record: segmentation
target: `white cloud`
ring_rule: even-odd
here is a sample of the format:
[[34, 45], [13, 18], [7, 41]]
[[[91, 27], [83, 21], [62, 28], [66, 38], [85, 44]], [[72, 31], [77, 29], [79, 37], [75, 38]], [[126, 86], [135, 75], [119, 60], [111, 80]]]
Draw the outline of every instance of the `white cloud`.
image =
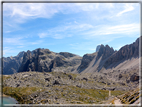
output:
[[[140, 33], [140, 25], [136, 23], [129, 24], [117, 25], [104, 25], [94, 26], [89, 24], [85, 24], [73, 23], [71, 24], [67, 24], [60, 26], [58, 26], [43, 32], [38, 35], [40, 39], [41, 38], [50, 37], [56, 39], [62, 39], [67, 37], [71, 37], [75, 35], [76, 36], [84, 37], [84, 38], [89, 40], [90, 38], [90, 40], [95, 38], [98, 39], [98, 38], [101, 39], [105, 40], [105, 38], [108, 43], [109, 42], [116, 38], [124, 37], [122, 36], [124, 35], [130, 37], [135, 36], [137, 36], [133, 34], [138, 33]], [[111, 36], [114, 35], [118, 35], [119, 34], [121, 35], [114, 37], [116, 36]], [[108, 39], [109, 37], [109, 40], [107, 40]], [[48, 32], [48, 36], [47, 34]], [[107, 39], [106, 38], [107, 36]]]
[[99, 7], [99, 3], [77, 3], [75, 4], [80, 10], [87, 11], [91, 11], [98, 8]]
[[57, 6], [55, 9], [55, 4], [39, 3], [4, 3], [4, 15], [5, 15], [18, 18], [18, 17], [23, 19], [24, 18], [29, 18], [29, 17], [33, 18], [42, 17], [49, 18], [56, 13], [58, 9]]
[[120, 16], [125, 13], [130, 11], [134, 10], [133, 4], [125, 4], [124, 7], [125, 9], [117, 14], [116, 16]]
[[109, 25], [105, 26], [107, 25], [98, 26], [94, 27], [97, 29], [92, 29], [89, 31], [85, 33], [82, 34], [84, 35], [88, 35], [87, 38], [90, 39], [88, 38], [99, 37], [100, 38], [101, 36], [101, 38], [105, 37], [106, 39], [106, 36], [109, 36], [113, 34], [115, 35], [116, 34], [120, 34], [120, 36], [118, 37], [123, 36], [121, 34], [124, 34], [126, 36], [130, 36], [134, 34], [135, 33], [140, 33], [140, 24], [134, 23], [132, 24], [118, 25], [111, 26]]
[[62, 39], [66, 37], [72, 37], [75, 33], [79, 32], [77, 33], [88, 30], [94, 27], [93, 25], [87, 24], [72, 23], [68, 24], [67, 24], [55, 27], [51, 29], [45, 31], [45, 30], [41, 33], [38, 34], [39, 38], [52, 37], [50, 38], [58, 39]]
[[101, 3], [103, 4], [95, 3], [4, 3], [3, 8], [4, 17], [5, 16], [7, 16], [16, 20], [13, 21], [21, 23], [25, 22], [25, 18], [27, 21], [28, 19], [39, 18], [50, 18], [55, 15], [55, 14], [60, 12], [64, 14], [75, 13], [84, 11], [88, 12], [86, 11], [92, 11], [92, 12], [96, 10], [97, 9], [105, 9], [109, 8], [107, 9], [114, 7], [112, 3]]
[[[85, 15], [89, 15], [87, 17], [90, 17], [90, 21], [92, 18], [92, 22], [96, 20], [98, 21], [106, 19], [112, 20], [112, 17], [118, 15], [116, 16], [121, 16], [126, 12], [134, 10], [135, 5], [133, 4], [126, 4], [124, 5], [124, 9], [122, 12], [121, 10], [123, 3], [122, 4], [120, 3], [117, 5], [113, 3], [4, 3], [3, 8], [4, 17], [10, 18], [8, 20], [4, 21], [5, 26], [7, 26], [4, 32], [8, 31], [12, 31], [16, 29], [18, 29], [19, 30], [21, 26], [18, 26], [19, 23], [24, 23], [28, 20], [38, 18], [52, 18], [56, 13], [69, 14], [73, 13], [77, 13], [81, 12], [87, 14]], [[47, 37], [46, 36], [41, 34], [41, 35], [38, 36], [41, 38]], [[79, 23], [77, 19], [74, 23]], [[64, 27], [63, 30], [68, 29], [67, 27]], [[117, 15], [116, 9], [119, 13]], [[80, 16], [82, 17], [86, 17], [87, 16]]]
[[100, 32], [99, 36], [100, 35], [104, 35], [113, 34], [130, 34], [136, 32], [140, 32], [140, 25], [138, 24], [134, 24], [136, 23], [132, 24], [120, 25], [119, 25], [108, 27], [106, 27], [104, 31]]
[[4, 48], [6, 49], [10, 49], [10, 47], [14, 47], [11, 45], [17, 46], [17, 48], [21, 48], [26, 47], [30, 45], [33, 45], [40, 44], [44, 41], [42, 40], [38, 40], [30, 41], [30, 43], [28, 39], [30, 38], [24, 37], [26, 38], [22, 37], [14, 37], [12, 38], [4, 38], [4, 39], [3, 43], [4, 41], [4, 46], [10, 45], [9, 46], [9, 47]]
[[24, 41], [22, 37], [15, 37], [13, 38], [4, 38], [4, 44], [19, 45], [24, 45]]

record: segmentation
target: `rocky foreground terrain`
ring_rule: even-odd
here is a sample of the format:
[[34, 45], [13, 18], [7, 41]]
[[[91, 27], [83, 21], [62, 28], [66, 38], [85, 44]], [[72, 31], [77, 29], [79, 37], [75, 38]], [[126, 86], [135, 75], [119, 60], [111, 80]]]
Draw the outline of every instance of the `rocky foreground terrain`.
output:
[[[69, 73], [59, 72], [52, 72], [48, 73], [44, 72], [45, 73], [37, 72], [21, 72], [23, 73], [19, 73], [7, 76], [4, 76], [3, 87], [4, 85], [3, 90], [4, 94], [9, 95], [16, 98], [20, 103], [33, 104], [85, 104], [90, 104], [95, 103], [100, 104], [107, 100], [111, 97], [113, 98], [117, 96], [121, 95], [125, 93], [129, 90], [131, 91], [138, 87], [138, 83], [139, 83], [138, 79], [135, 74], [131, 75], [131, 77], [127, 79], [129, 80], [124, 79], [125, 74], [120, 75], [116, 76], [118, 80], [117, 81], [113, 80], [107, 78], [106, 74], [101, 75], [99, 73], [94, 76], [93, 75], [85, 74], [86, 75]], [[109, 95], [109, 91], [111, 91], [112, 95], [110, 97]], [[122, 78], [121, 82], [120, 78]]]

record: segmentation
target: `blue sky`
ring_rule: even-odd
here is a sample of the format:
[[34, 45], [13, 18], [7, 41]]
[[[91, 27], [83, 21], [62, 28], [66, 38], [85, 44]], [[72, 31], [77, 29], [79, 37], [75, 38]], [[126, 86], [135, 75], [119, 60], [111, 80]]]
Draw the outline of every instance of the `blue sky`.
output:
[[46, 48], [52, 51], [57, 52], [70, 52], [82, 56], [87, 53], [92, 53], [96, 51], [96, 46], [100, 44], [108, 45], [116, 50], [118, 50], [123, 46], [127, 44], [133, 43], [140, 35], [140, 4], [136, 3], [4, 3], [3, 6], [3, 53], [4, 57], [15, 56], [21, 51], [33, 50], [39, 48]]

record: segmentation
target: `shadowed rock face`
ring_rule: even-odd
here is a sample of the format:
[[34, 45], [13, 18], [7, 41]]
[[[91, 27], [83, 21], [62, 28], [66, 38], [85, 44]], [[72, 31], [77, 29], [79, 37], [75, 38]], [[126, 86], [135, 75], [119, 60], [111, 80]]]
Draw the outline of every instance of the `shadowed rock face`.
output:
[[107, 67], [115, 62], [117, 62], [129, 59], [133, 57], [136, 57], [134, 58], [139, 57], [139, 37], [135, 42], [129, 45], [127, 45], [123, 46], [120, 50], [116, 52], [105, 62], [104, 67]]
[[107, 58], [113, 54], [114, 52], [113, 48], [110, 48], [107, 44], [106, 46], [102, 45], [101, 44], [100, 50], [99, 48], [97, 59], [99, 59], [102, 55], [102, 60], [106, 59]]
[[81, 70], [87, 68], [90, 62], [92, 61], [95, 56], [94, 54], [85, 54], [82, 59], [81, 64], [78, 69], [79, 70]]
[[101, 46], [102, 45], [98, 45], [96, 48], [96, 52], [98, 52]]
[[18, 72], [30, 71], [47, 72], [51, 72], [53, 68], [59, 67], [63, 67], [66, 68], [70, 66], [73, 67], [79, 64], [80, 64], [81, 60], [81, 57], [78, 56], [70, 53], [64, 52], [56, 53], [49, 51], [51, 50], [45, 49], [39, 49], [41, 48], [37, 49], [31, 52], [32, 51], [27, 51], [24, 55], [22, 65], [21, 63], [21, 67], [20, 67]]
[[41, 49], [37, 49], [33, 51], [32, 52], [28, 50], [27, 53], [26, 51], [23, 57], [23, 61], [18, 71], [19, 72], [27, 71], [31, 71], [35, 70], [36, 71], [40, 71], [39, 68], [40, 70], [39, 65], [39, 58], [40, 60], [39, 55], [43, 55], [43, 53], [39, 50]]
[[13, 57], [3, 57], [3, 74], [6, 75], [12, 74], [17, 72], [22, 62], [23, 58], [24, 51], [22, 52], [20, 52], [17, 56]]

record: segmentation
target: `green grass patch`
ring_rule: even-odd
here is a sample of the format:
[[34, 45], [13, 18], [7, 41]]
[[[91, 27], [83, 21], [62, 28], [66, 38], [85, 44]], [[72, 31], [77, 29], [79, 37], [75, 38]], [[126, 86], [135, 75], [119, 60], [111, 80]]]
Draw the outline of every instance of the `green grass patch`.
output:
[[116, 96], [122, 95], [122, 94], [126, 93], [126, 91], [116, 90], [115, 91], [111, 91], [111, 95]]
[[4, 87], [3, 89], [3, 93], [6, 95], [10, 96], [16, 99], [19, 103], [23, 104], [27, 104], [32, 103], [26, 99], [26, 97], [34, 92], [38, 91], [38, 90], [42, 88], [38, 87], [16, 87], [18, 88], [14, 87]]
[[[62, 89], [64, 91], [62, 92], [61, 93], [62, 96], [60, 97], [67, 99], [68, 101], [75, 101], [82, 102], [86, 104], [90, 104], [95, 102], [98, 103], [101, 101], [106, 100], [104, 99], [108, 97], [108, 91], [104, 90], [90, 89], [79, 88], [74, 86], [70, 86], [66, 87], [67, 86], [62, 86], [59, 88], [58, 86], [58, 89]], [[57, 92], [56, 94], [58, 94]], [[70, 102], [72, 103], [74, 102]]]

